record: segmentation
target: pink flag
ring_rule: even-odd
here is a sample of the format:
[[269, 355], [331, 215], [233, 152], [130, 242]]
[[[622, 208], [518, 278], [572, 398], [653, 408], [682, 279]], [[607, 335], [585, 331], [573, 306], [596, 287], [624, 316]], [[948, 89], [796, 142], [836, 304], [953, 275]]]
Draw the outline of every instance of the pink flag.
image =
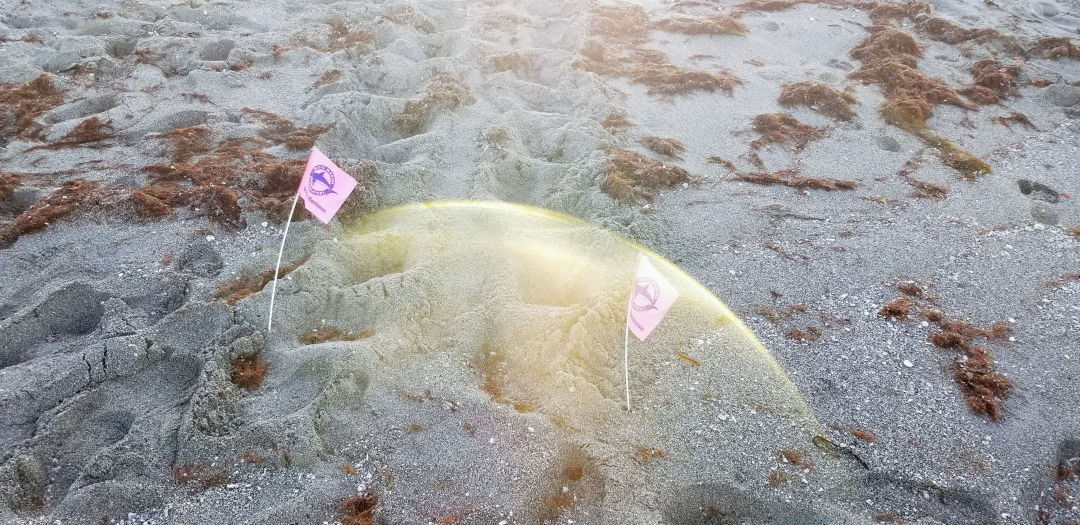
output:
[[299, 190], [299, 195], [304, 199], [305, 207], [313, 215], [324, 223], [328, 224], [358, 183], [317, 149], [313, 146], [306, 166]]
[[677, 298], [679, 294], [666, 278], [653, 266], [643, 254], [639, 254], [639, 264], [630, 298], [630, 303], [628, 308], [627, 327], [643, 342], [651, 332], [661, 321]]

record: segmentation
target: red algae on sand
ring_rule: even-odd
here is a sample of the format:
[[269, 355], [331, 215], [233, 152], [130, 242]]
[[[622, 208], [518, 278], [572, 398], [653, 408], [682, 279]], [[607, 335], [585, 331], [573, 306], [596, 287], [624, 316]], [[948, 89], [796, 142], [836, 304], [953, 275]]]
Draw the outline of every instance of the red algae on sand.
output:
[[20, 214], [8, 224], [0, 226], [0, 248], [10, 246], [22, 235], [42, 230], [52, 223], [67, 217], [86, 213], [96, 206], [100, 206], [109, 194], [93, 182], [79, 179], [64, 183], [61, 187]]
[[466, 86], [453, 77], [447, 74], [438, 74], [420, 97], [408, 100], [401, 113], [392, 118], [392, 124], [402, 136], [409, 137], [420, 133], [425, 125], [433, 119], [438, 112], [450, 110], [471, 103], [470, 95]]
[[[238, 201], [239, 197], [247, 197], [250, 209], [263, 209], [269, 218], [277, 222], [283, 221], [288, 210], [287, 203], [296, 190], [296, 178], [303, 168], [305, 159], [279, 160], [274, 156], [261, 150], [265, 143], [255, 139], [233, 139], [211, 150], [212, 134], [204, 128], [180, 128], [158, 135], [174, 145], [173, 162], [166, 164], [152, 164], [144, 168], [150, 175], [139, 204], [150, 212], [145, 215], [152, 218], [162, 208], [148, 197], [155, 198], [171, 208], [182, 206], [197, 208], [228, 228], [238, 229], [244, 226]], [[294, 139], [308, 144], [315, 139], [306, 134], [311, 128], [296, 129], [286, 122], [279, 122], [274, 115], [258, 113], [256, 118], [270, 122], [263, 131], [267, 136], [281, 138], [283, 142]]]
[[49, 75], [44, 74], [24, 84], [12, 83], [0, 85], [0, 146], [15, 138], [28, 139], [41, 139], [42, 127], [36, 122], [36, 118], [46, 111], [64, 102], [62, 92], [54, 86], [52, 79]]
[[263, 123], [265, 127], [260, 131], [259, 136], [274, 143], [284, 144], [291, 149], [301, 151], [309, 150], [320, 135], [330, 129], [333, 125], [298, 127], [287, 119], [266, 111], [249, 108], [243, 108], [242, 115], [255, 119]]
[[[590, 33], [594, 38], [589, 39], [580, 51], [581, 58], [573, 62], [574, 67], [601, 75], [626, 78], [630, 83], [645, 85], [650, 95], [671, 96], [681, 95], [696, 91], [713, 92], [720, 89], [731, 95], [736, 85], [743, 83], [739, 78], [726, 71], [714, 72], [680, 67], [672, 63], [664, 52], [637, 47], [648, 40], [650, 21], [647, 13], [640, 6], [602, 6], [594, 9], [590, 21]], [[661, 22], [667, 28], [700, 29], [704, 26], [680, 22]], [[714, 29], [720, 27], [723, 22], [715, 21]]]
[[338, 510], [340, 515], [342, 515], [341, 525], [374, 525], [378, 507], [378, 499], [376, 495], [368, 493], [354, 495], [347, 499], [340, 505]]
[[965, 401], [973, 411], [997, 422], [1002, 417], [1003, 403], [1009, 397], [1014, 385], [1005, 375], [998, 371], [990, 351], [973, 343], [978, 337], [991, 341], [1002, 341], [1008, 338], [1012, 326], [1006, 322], [995, 323], [988, 329], [983, 329], [962, 320], [947, 320], [942, 312], [932, 307], [934, 299], [926, 294], [922, 288], [911, 282], [900, 282], [897, 286], [906, 294], [884, 306], [879, 313], [883, 317], [905, 320], [918, 304], [915, 299], [922, 299], [927, 303], [922, 312], [922, 316], [939, 327], [940, 331], [929, 334], [927, 338], [934, 346], [954, 351], [954, 360], [950, 366], [954, 381], [958, 384]]
[[1032, 47], [1031, 53], [1038, 54], [1047, 59], [1055, 59], [1064, 57], [1076, 59], [1080, 57], [1080, 46], [1073, 44], [1071, 39], [1067, 37], [1046, 37], [1036, 41]]
[[1018, 95], [1018, 84], [1015, 80], [1019, 77], [1021, 69], [1019, 65], [1005, 65], [998, 61], [991, 59], [984, 59], [975, 63], [970, 70], [974, 81], [973, 85], [962, 89], [958, 92], [973, 102], [980, 105], [995, 104], [1006, 98]]
[[879, 312], [880, 316], [899, 320], [903, 321], [907, 319], [911, 309], [915, 307], [915, 303], [910, 297], [902, 296], [884, 305]]
[[[215, 299], [223, 299], [227, 304], [231, 305], [260, 291], [274, 279], [274, 269], [270, 268], [255, 276], [242, 276], [221, 285], [214, 294]], [[306, 263], [311, 254], [308, 254], [295, 263], [281, 266], [278, 278], [283, 278]]]
[[783, 185], [801, 189], [816, 189], [828, 191], [843, 190], [851, 190], [857, 188], [857, 183], [853, 181], [828, 178], [816, 178], [801, 176], [797, 169], [784, 169], [773, 172], [768, 172], [741, 174], [731, 178], [731, 180], [742, 181], [762, 185]]
[[851, 104], [857, 103], [855, 97], [848, 93], [838, 91], [821, 82], [807, 81], [784, 85], [782, 89], [778, 102], [785, 107], [800, 105], [809, 107], [814, 110], [836, 120], [848, 121], [855, 117], [856, 113], [851, 108]]
[[602, 124], [603, 128], [610, 134], [614, 134], [620, 132], [633, 125], [633, 123], [623, 115], [612, 113], [606, 118]]
[[1009, 379], [996, 370], [992, 355], [988, 350], [978, 347], [966, 348], [963, 356], [955, 361], [952, 366], [955, 381], [959, 384], [965, 400], [974, 411], [986, 415], [995, 421], [1001, 420], [1001, 403], [1008, 397], [1014, 385]]
[[822, 137], [823, 133], [819, 129], [801, 122], [791, 115], [784, 113], [770, 113], [756, 116], [753, 122], [753, 129], [762, 136], [751, 143], [752, 149], [758, 149], [769, 144], [776, 143], [787, 145], [791, 147], [796, 151], [801, 151], [809, 141]]
[[688, 172], [682, 168], [655, 161], [636, 152], [614, 148], [606, 151], [610, 156], [606, 166], [606, 174], [600, 186], [600, 190], [619, 201], [634, 201], [641, 199], [652, 202], [660, 189], [686, 182], [693, 182]]
[[669, 32], [693, 35], [708, 34], [712, 35], [723, 34], [746, 35], [747, 27], [732, 17], [724, 15], [706, 17], [677, 17], [660, 20], [650, 23], [651, 28]]
[[649, 150], [676, 160], [682, 160], [681, 155], [685, 150], [684, 145], [679, 141], [671, 138], [649, 137], [644, 137], [638, 141]]
[[248, 390], [253, 390], [262, 385], [267, 369], [267, 363], [263, 358], [257, 355], [252, 355], [235, 359], [231, 362], [232, 370], [230, 378], [231, 382], [241, 388]]
[[[933, 133], [926, 122], [937, 104], [949, 104], [968, 109], [974, 108], [961, 99], [958, 93], [939, 79], [926, 76], [917, 69], [917, 58], [922, 57], [922, 48], [911, 36], [892, 26], [886, 25], [875, 25], [868, 29], [869, 35], [851, 51], [851, 56], [863, 62], [859, 69], [849, 74], [849, 78], [861, 80], [865, 83], [877, 85], [887, 98], [879, 109], [880, 114], [889, 123], [911, 133], [936, 150], [943, 163], [970, 179], [992, 172], [986, 163], [957, 147], [950, 141]], [[993, 90], [984, 86], [977, 86], [980, 92]], [[995, 82], [987, 77], [987, 83]]]
[[977, 336], [992, 340], [1001, 340], [1006, 338], [1010, 330], [1009, 323], [997, 323], [987, 330], [973, 326], [963, 321], [946, 321], [939, 311], [931, 311], [924, 315], [938, 324], [942, 331], [931, 334], [928, 339], [937, 347], [952, 349], [957, 353], [951, 368], [954, 373], [954, 380], [959, 386], [966, 402], [973, 411], [987, 416], [996, 422], [1002, 415], [1002, 404], [1009, 396], [1014, 385], [1009, 379], [997, 370], [992, 354], [986, 348], [973, 346], [973, 341]]

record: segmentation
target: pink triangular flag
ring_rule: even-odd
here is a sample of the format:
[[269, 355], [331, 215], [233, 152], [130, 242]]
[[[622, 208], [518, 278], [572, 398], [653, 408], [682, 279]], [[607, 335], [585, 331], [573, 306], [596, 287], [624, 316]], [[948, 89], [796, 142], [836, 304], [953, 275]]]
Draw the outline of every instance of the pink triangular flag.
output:
[[328, 224], [358, 183], [316, 148], [313, 146], [304, 172], [299, 190], [300, 197], [304, 199], [305, 208], [321, 221]]
[[679, 295], [675, 288], [671, 284], [649, 261], [643, 254], [639, 254], [639, 265], [630, 296], [627, 321], [627, 326], [640, 340], [644, 341], [654, 328], [659, 324]]

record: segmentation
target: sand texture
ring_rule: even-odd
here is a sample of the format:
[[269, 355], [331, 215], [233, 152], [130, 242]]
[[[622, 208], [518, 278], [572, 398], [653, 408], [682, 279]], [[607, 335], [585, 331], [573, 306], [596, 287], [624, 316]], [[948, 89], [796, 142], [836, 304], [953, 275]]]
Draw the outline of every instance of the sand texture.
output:
[[[903, 3], [807, 0], [593, 2], [524, 0], [343, 2], [282, 0], [157, 2], [0, 0], [0, 522], [18, 524], [266, 523], [421, 524], [889, 523], [1077, 525], [1080, 514], [1080, 5], [1064, 0], [967, 0]], [[271, 333], [265, 327], [278, 243], [309, 149], [315, 144], [360, 183], [334, 222], [325, 227], [301, 209], [290, 226]], [[681, 297], [652, 337], [630, 343], [632, 413], [624, 410], [623, 323], [632, 271], [643, 250], [678, 287]], [[486, 201], [485, 205], [416, 205], [436, 201]]]

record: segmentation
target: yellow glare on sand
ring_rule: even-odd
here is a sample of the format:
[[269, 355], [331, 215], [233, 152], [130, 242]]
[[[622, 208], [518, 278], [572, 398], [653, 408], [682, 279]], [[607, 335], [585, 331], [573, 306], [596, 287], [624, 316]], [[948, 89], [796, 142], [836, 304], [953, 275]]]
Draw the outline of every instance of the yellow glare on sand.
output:
[[[644, 343], [631, 336], [630, 384], [635, 405], [656, 406], [672, 395], [695, 396], [708, 392], [734, 403], [764, 407], [812, 422], [807, 406], [780, 366], [742, 321], [713, 294], [684, 271], [657, 254], [597, 226], [563, 214], [518, 204], [499, 202], [452, 201], [404, 205], [364, 217], [350, 229], [348, 244], [357, 248], [358, 262], [386, 267], [386, 261], [370, 261], [379, 254], [393, 254], [402, 272], [422, 271], [428, 309], [423, 339], [471, 340], [474, 361], [485, 376], [484, 386], [498, 401], [547, 413], [576, 425], [616, 410], [621, 402], [623, 341], [626, 305], [639, 251], [646, 254], [679, 291], [680, 297], [655, 332]], [[686, 388], [696, 378], [698, 388]]]
[[[851, 486], [843, 459], [818, 445], [825, 433], [784, 371], [746, 326], [711, 292], [666, 259], [601, 227], [559, 213], [503, 202], [441, 202], [393, 207], [361, 218], [332, 240], [319, 242], [307, 263], [289, 275], [281, 304], [282, 337], [325, 325], [364, 337], [342, 337], [288, 348], [277, 355], [278, 374], [292, 363], [298, 379], [282, 382], [282, 392], [314, 380], [318, 366], [336, 369], [325, 401], [312, 410], [325, 416], [314, 429], [328, 440], [353, 442], [356, 422], [375, 417], [403, 460], [415, 465], [416, 457], [461, 469], [486, 469], [522, 482], [512, 484], [513, 501], [550, 502], [536, 510], [537, 521], [563, 512], [562, 500], [605, 523], [686, 523], [701, 519], [701, 509], [715, 507], [733, 517], [792, 516], [786, 523], [838, 523], [844, 520], [805, 521], [804, 509], [787, 509], [788, 502], [811, 502], [826, 490], [837, 495]], [[629, 338], [629, 383], [633, 410], [626, 412], [623, 361], [627, 305], [640, 253], [644, 253], [680, 294], [666, 316], [645, 341]], [[419, 420], [426, 430], [401, 435], [392, 429], [416, 428]]]

